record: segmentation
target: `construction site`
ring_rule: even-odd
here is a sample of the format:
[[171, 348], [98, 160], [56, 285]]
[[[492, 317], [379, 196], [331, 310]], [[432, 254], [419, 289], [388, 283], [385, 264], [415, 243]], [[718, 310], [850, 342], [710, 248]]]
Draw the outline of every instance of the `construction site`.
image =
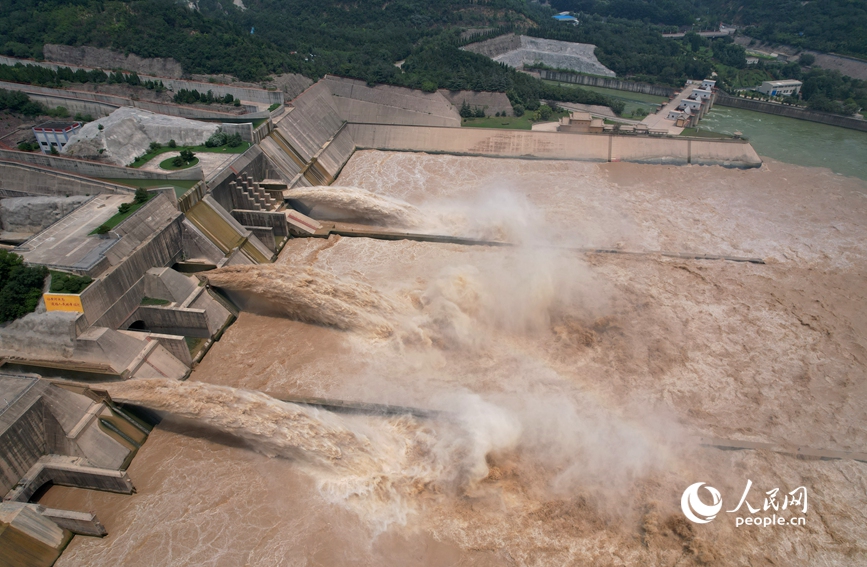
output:
[[[684, 565], [867, 564], [865, 385], [865, 183], [826, 171], [763, 160], [746, 140], [678, 136], [712, 105], [713, 80], [689, 86], [641, 128], [592, 128], [590, 115], [564, 119], [550, 131], [461, 127], [461, 104], [512, 112], [502, 93], [426, 92], [326, 75], [315, 84], [298, 77], [285, 91], [206, 83], [216, 96], [236, 96], [243, 113], [6, 83], [42, 102], [93, 114], [94, 120], [73, 131], [57, 155], [0, 148], [0, 240], [28, 265], [92, 279], [79, 294], [46, 292], [36, 310], [0, 328], [0, 493], [0, 565], [551, 565], [555, 564]], [[746, 530], [727, 512], [708, 525], [690, 524], [679, 511], [682, 491], [700, 480], [722, 492], [725, 511], [734, 507], [749, 479], [753, 509], [776, 487], [782, 495], [805, 486], [810, 498], [806, 526]], [[507, 63], [532, 60], [541, 40], [515, 36], [489, 48]], [[238, 138], [237, 153], [199, 151], [178, 170], [166, 165], [219, 136]], [[582, 61], [582, 72], [604, 72], [581, 50], [563, 51], [556, 67]], [[176, 77], [177, 89], [195, 86]]]

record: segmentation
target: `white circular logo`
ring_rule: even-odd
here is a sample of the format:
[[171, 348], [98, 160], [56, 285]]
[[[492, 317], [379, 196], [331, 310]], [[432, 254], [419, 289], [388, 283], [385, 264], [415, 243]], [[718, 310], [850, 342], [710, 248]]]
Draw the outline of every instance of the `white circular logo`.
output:
[[707, 523], [714, 519], [722, 508], [721, 495], [716, 489], [710, 486], [704, 487], [711, 494], [713, 501], [713, 505], [705, 505], [700, 499], [698, 495], [698, 491], [705, 483], [699, 482], [689, 486], [684, 492], [682, 496], [681, 503], [682, 510], [685, 516], [693, 522], [702, 524]]

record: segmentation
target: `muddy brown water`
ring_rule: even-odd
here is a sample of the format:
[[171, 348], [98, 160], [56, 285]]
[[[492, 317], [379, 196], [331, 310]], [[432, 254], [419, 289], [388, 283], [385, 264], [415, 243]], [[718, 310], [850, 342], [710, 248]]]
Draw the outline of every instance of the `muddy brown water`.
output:
[[[349, 238], [292, 240], [275, 266], [226, 271], [220, 283], [248, 307], [182, 386], [135, 394], [162, 408], [191, 401], [156, 428], [128, 470], [139, 493], [125, 496], [54, 487], [40, 500], [44, 505], [96, 511], [110, 532], [105, 539], [75, 537], [57, 565], [695, 565], [867, 565], [867, 463], [807, 460], [765, 451], [729, 451], [697, 446], [689, 439], [696, 435], [862, 451], [867, 448], [865, 380], [867, 329], [865, 182], [816, 169], [769, 162], [759, 170], [507, 160], [367, 151], [356, 153], [337, 181], [410, 204], [426, 215], [423, 228], [447, 233], [495, 236], [522, 244], [508, 249]], [[410, 419], [304, 414], [304, 432], [279, 430], [297, 409], [225, 387], [285, 395], [316, 396], [434, 408], [452, 416], [441, 423]], [[748, 480], [754, 483], [748, 501], [761, 508], [766, 491], [808, 488], [806, 526], [736, 527], [734, 509]], [[706, 482], [722, 493], [723, 512], [707, 525], [689, 523], [680, 512], [681, 493], [695, 482]], [[763, 257], [766, 265], [639, 256], [578, 254], [563, 246], [659, 250]], [[317, 443], [334, 432], [344, 435], [339, 458]]]

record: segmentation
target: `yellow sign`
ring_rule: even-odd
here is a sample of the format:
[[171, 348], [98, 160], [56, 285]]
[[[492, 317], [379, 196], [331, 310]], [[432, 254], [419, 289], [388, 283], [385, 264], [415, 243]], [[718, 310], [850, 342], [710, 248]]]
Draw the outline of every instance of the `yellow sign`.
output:
[[47, 311], [62, 311], [79, 312], [83, 313], [83, 309], [80, 295], [74, 294], [67, 294], [47, 293], [43, 295], [45, 302]]

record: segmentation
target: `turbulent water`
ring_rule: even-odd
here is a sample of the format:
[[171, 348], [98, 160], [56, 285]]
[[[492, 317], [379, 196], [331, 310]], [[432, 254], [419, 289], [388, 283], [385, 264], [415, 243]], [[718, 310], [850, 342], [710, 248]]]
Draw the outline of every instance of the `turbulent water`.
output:
[[425, 224], [425, 217], [416, 207], [396, 199], [384, 197], [357, 187], [335, 186], [315, 186], [294, 189], [289, 192], [287, 198], [304, 206], [312, 217], [321, 220], [334, 220], [359, 222], [394, 227], [417, 227]]
[[[166, 416], [134, 459], [129, 472], [139, 491], [133, 497], [52, 488], [42, 502], [53, 507], [95, 510], [111, 534], [105, 539], [75, 538], [59, 561], [58, 566], [104, 565], [353, 565], [854, 565], [867, 563], [867, 468], [856, 460], [814, 461], [766, 451], [726, 451], [696, 444], [695, 435], [839, 450], [865, 450], [867, 306], [864, 183], [829, 172], [770, 162], [760, 170], [527, 161], [358, 151], [344, 169], [339, 182], [413, 205], [429, 223], [463, 234], [499, 234], [517, 246], [483, 247], [354, 238], [292, 239], [274, 265], [229, 267], [207, 273], [210, 284], [225, 290], [246, 308], [185, 382], [135, 381], [106, 385], [114, 398], [152, 407]], [[750, 505], [760, 506], [767, 491], [808, 487], [811, 509], [805, 527], [737, 528], [726, 511], [706, 526], [688, 522], [679, 507], [685, 487], [703, 481], [721, 491], [725, 511], [735, 507], [748, 479], [753, 483]], [[278, 401], [278, 397], [311, 396], [419, 407], [439, 411], [437, 419], [339, 414]], [[764, 257], [764, 265], [660, 257], [569, 252], [566, 245]]]

